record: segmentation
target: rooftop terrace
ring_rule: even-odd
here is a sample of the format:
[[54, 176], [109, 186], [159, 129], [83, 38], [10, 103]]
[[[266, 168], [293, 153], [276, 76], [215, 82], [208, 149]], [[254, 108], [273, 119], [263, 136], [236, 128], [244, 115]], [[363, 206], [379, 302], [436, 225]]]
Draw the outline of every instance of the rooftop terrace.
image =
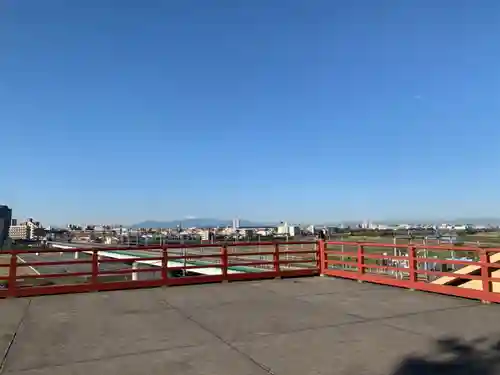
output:
[[327, 277], [312, 277], [297, 279], [254, 281], [121, 291], [62, 295], [0, 300], [0, 353], [4, 353], [1, 375], [113, 375], [164, 374], [195, 375], [346, 375], [481, 374], [485, 375], [500, 374], [500, 346], [496, 343], [500, 338], [500, 305], [483, 305], [477, 301]]

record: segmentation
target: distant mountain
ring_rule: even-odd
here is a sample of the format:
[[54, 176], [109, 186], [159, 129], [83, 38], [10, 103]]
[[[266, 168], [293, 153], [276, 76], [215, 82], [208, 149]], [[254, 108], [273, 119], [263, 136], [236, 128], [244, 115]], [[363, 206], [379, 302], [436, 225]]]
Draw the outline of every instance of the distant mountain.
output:
[[[191, 218], [189, 219], [178, 220], [168, 221], [156, 221], [148, 220], [135, 224], [130, 227], [135, 228], [175, 228], [179, 225], [182, 225], [183, 228], [196, 227], [198, 228], [203, 227], [207, 227], [232, 226], [232, 220], [225, 220], [210, 218]], [[240, 226], [262, 226], [271, 225], [268, 223], [259, 223], [240, 219]]]

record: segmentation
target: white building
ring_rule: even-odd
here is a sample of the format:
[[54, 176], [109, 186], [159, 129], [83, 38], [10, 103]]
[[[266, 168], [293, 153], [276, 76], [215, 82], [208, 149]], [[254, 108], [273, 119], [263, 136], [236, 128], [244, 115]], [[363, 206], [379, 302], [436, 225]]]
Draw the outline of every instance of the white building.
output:
[[11, 225], [9, 229], [9, 238], [16, 240], [31, 240], [35, 239], [34, 230], [40, 228], [40, 222], [34, 222], [33, 219], [28, 219], [27, 221], [19, 223], [15, 222], [15, 225]]
[[232, 227], [235, 232], [240, 226], [240, 220], [238, 218], [234, 218], [236, 219], [233, 219]]
[[300, 227], [296, 225], [290, 225], [286, 222], [283, 223], [277, 227], [277, 233], [278, 235], [287, 236], [295, 236], [300, 234]]
[[199, 231], [199, 234], [201, 238], [201, 240], [205, 241], [209, 240], [209, 238], [210, 230], [206, 229]]

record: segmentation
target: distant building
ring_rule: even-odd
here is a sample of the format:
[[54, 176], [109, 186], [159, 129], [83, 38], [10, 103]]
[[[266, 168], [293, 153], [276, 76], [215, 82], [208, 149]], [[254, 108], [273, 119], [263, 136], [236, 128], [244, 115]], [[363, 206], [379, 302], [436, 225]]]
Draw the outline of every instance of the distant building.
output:
[[26, 223], [22, 223], [17, 225], [12, 225], [9, 229], [9, 237], [14, 240], [29, 239], [29, 229], [27, 225], [24, 224]]
[[31, 240], [35, 239], [36, 235], [35, 230], [40, 228], [40, 223], [32, 220], [34, 219], [28, 219], [27, 221], [19, 223], [15, 225], [11, 225], [9, 229], [9, 238], [16, 240]]
[[300, 227], [296, 225], [290, 225], [286, 222], [282, 222], [277, 228], [277, 235], [280, 236], [292, 236], [292, 237], [300, 234]]
[[12, 216], [12, 211], [9, 207], [4, 205], [0, 205], [0, 249], [2, 249], [7, 239], [9, 234], [9, 230], [11, 222]]
[[233, 223], [232, 224], [233, 230], [235, 230], [239, 228], [240, 228], [240, 221], [237, 217], [236, 219], [233, 219]]
[[450, 235], [446, 235], [438, 237], [441, 244], [455, 244], [460, 242], [458, 236], [451, 234]]

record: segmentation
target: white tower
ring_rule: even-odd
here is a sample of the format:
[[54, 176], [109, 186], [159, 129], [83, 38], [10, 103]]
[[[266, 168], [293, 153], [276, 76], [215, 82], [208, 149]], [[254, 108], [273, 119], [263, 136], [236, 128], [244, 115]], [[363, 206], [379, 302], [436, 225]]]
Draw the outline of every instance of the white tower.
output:
[[240, 227], [240, 223], [238, 218], [234, 218], [236, 219], [233, 219], [233, 230], [235, 231]]

